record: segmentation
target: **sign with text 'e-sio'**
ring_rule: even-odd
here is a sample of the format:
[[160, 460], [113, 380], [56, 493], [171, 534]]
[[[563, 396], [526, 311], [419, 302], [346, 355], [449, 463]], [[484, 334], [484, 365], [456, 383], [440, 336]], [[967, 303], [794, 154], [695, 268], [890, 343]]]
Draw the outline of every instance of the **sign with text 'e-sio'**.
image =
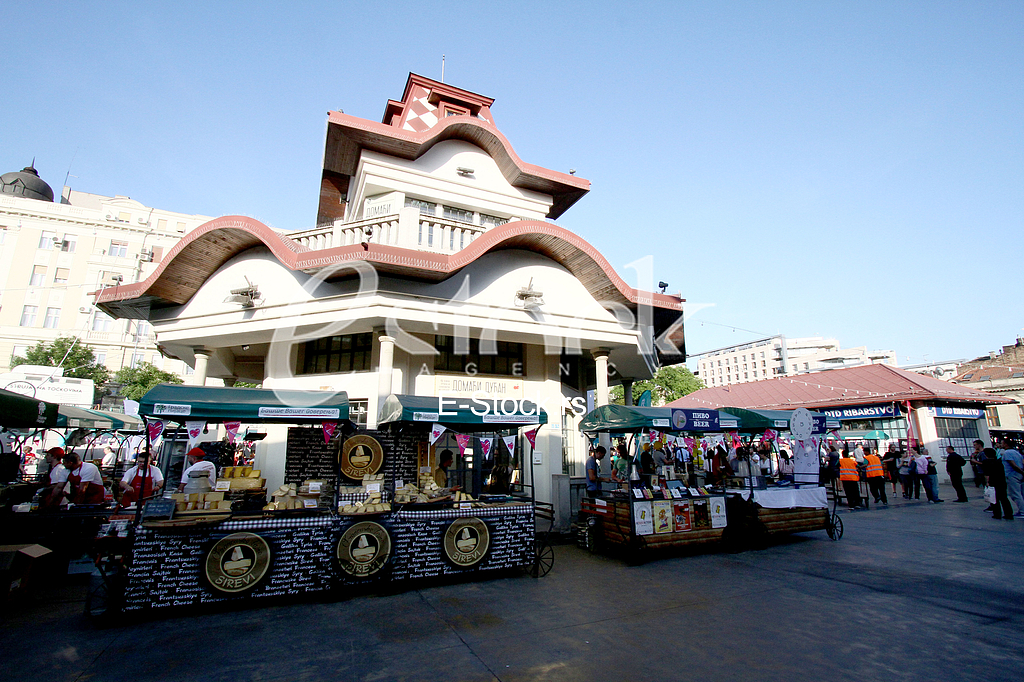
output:
[[671, 413], [672, 429], [678, 431], [716, 431], [720, 429], [718, 410], [698, 410], [678, 408], [673, 408]]

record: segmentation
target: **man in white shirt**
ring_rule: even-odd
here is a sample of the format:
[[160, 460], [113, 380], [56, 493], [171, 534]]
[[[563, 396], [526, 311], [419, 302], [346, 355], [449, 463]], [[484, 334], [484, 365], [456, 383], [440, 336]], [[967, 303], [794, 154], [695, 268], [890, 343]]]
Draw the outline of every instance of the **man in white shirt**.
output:
[[215, 465], [211, 462], [205, 461], [206, 453], [200, 448], [196, 447], [189, 451], [186, 456], [186, 464], [183, 468], [182, 476], [178, 491], [183, 491], [185, 486], [188, 482], [190, 473], [208, 472], [209, 482], [211, 487], [215, 486], [217, 479], [217, 470]]
[[82, 462], [78, 454], [72, 451], [65, 454], [63, 460], [64, 467], [68, 470], [67, 482], [64, 489], [71, 503], [78, 505], [88, 504], [93, 505], [103, 504], [105, 497], [105, 490], [99, 468], [90, 462]]
[[149, 454], [144, 451], [139, 453], [135, 465], [127, 470], [119, 483], [122, 493], [120, 504], [124, 507], [139, 501], [140, 497], [144, 500], [149, 498], [160, 491], [164, 484], [164, 477], [161, 470], [155, 466], [147, 466], [149, 461]]

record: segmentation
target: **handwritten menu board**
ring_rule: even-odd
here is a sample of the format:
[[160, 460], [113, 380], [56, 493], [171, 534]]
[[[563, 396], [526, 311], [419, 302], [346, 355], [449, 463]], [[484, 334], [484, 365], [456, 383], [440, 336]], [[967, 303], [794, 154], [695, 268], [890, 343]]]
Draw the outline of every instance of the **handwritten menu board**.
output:
[[[127, 613], [146, 609], [202, 605], [244, 598], [264, 598], [329, 591], [335, 582], [331, 560], [333, 519], [324, 519], [321, 523], [284, 527], [278, 522], [251, 522], [256, 528], [245, 528], [246, 522], [223, 524], [215, 529], [139, 530], [133, 548], [133, 560], [128, 570], [124, 608]], [[265, 539], [271, 550], [270, 567], [266, 576], [251, 590], [236, 596], [229, 596], [215, 591], [206, 584], [204, 567], [208, 551], [217, 540], [239, 530], [254, 533]]]
[[404, 431], [378, 430], [359, 431], [374, 438], [381, 444], [384, 455], [384, 464], [381, 470], [387, 481], [401, 480], [407, 482], [417, 482], [417, 460], [419, 443], [427, 441], [427, 432], [420, 433]]
[[284, 483], [295, 483], [299, 484], [308, 479], [322, 479], [334, 481], [341, 438], [337, 431], [329, 443], [325, 443], [322, 429], [318, 426], [313, 428], [292, 427], [288, 428]]

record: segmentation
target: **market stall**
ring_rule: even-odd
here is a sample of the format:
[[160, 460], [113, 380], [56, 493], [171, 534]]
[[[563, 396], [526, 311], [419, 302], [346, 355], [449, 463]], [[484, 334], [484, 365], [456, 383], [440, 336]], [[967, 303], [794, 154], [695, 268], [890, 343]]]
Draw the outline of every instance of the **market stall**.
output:
[[763, 410], [725, 407], [720, 410], [722, 428], [738, 437], [742, 434], [750, 445], [759, 433], [761, 442], [777, 456], [779, 443], [787, 436], [794, 462], [793, 478], [749, 476], [729, 479], [726, 491], [728, 495], [743, 501], [743, 505], [731, 504], [736, 512], [733, 534], [746, 544], [762, 545], [773, 535], [825, 530], [832, 539], [839, 539], [842, 535], [842, 522], [833, 510], [829, 512], [827, 489], [820, 484], [818, 449], [828, 429], [838, 427], [823, 415], [803, 409], [791, 410]]
[[[725, 494], [702, 487], [692, 486], [671, 476], [659, 477], [648, 484], [643, 479], [631, 480], [627, 486], [585, 499], [581, 504], [581, 516], [587, 516], [583, 529], [585, 544], [592, 550], [602, 547], [620, 550], [629, 554], [652, 549], [681, 549], [720, 541], [728, 523]], [[579, 430], [590, 436], [603, 433], [616, 434], [630, 434], [634, 446], [639, 447], [634, 436], [644, 433], [701, 434], [720, 431], [718, 410], [696, 410], [661, 407], [640, 407], [617, 405], [604, 405], [585, 415]]]
[[[396, 517], [403, 522], [457, 519], [451, 525], [468, 524], [490, 539], [491, 548], [472, 568], [475, 572], [527, 566], [536, 575], [544, 575], [552, 568], [554, 558], [552, 549], [545, 541], [535, 542], [535, 484], [531, 459], [526, 457], [530, 436], [547, 421], [546, 411], [528, 400], [486, 400], [398, 395], [390, 395], [381, 408], [379, 427], [401, 439], [409, 439], [417, 444], [416, 476], [422, 479], [434, 476], [447, 455], [453, 463], [447, 473], [450, 488], [460, 488], [471, 500], [454, 503], [454, 509], [418, 509], [410, 503], [396, 511]], [[445, 556], [449, 561], [436, 562], [432, 572], [444, 575], [461, 572], [469, 568], [461, 559], [454, 561], [447, 545], [442, 552], [431, 547], [426, 556]]]
[[[123, 586], [123, 611], [130, 613], [154, 609], [203, 607], [243, 600], [275, 598], [326, 598], [367, 587], [424, 579], [462, 579], [484, 572], [533, 565], [533, 509], [523, 479], [509, 483], [506, 494], [489, 493], [473, 484], [491, 485], [482, 463], [498, 460], [483, 454], [486, 428], [506, 430], [547, 421], [543, 411], [504, 413], [494, 427], [479, 414], [441, 415], [436, 408], [422, 411], [412, 396], [393, 396], [383, 408], [380, 429], [355, 431], [348, 421], [348, 403], [345, 393], [162, 386], [153, 389], [139, 404], [146, 423], [176, 421], [193, 430], [208, 422], [285, 423], [302, 425], [287, 428], [284, 484], [269, 494], [272, 499], [258, 511], [240, 510], [216, 493], [230, 493], [234, 483], [263, 473], [221, 471], [218, 481], [225, 490], [155, 501], [139, 512], [141, 522], [130, 530], [131, 548]], [[460, 435], [472, 432], [476, 438], [469, 462], [459, 474], [466, 487], [437, 485], [431, 471], [440, 439], [431, 439], [438, 427], [445, 424]]]

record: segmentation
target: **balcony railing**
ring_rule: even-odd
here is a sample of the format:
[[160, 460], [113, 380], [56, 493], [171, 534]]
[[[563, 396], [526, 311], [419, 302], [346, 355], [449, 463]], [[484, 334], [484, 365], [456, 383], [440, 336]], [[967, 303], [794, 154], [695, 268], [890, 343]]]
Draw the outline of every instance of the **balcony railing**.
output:
[[417, 250], [441, 253], [455, 253], [466, 247], [488, 229], [484, 227], [439, 217], [422, 215], [415, 209], [406, 209], [398, 214], [346, 223], [337, 223], [288, 234], [290, 238], [299, 244], [312, 250], [318, 250], [358, 244], [365, 241], [376, 244], [384, 244]]

